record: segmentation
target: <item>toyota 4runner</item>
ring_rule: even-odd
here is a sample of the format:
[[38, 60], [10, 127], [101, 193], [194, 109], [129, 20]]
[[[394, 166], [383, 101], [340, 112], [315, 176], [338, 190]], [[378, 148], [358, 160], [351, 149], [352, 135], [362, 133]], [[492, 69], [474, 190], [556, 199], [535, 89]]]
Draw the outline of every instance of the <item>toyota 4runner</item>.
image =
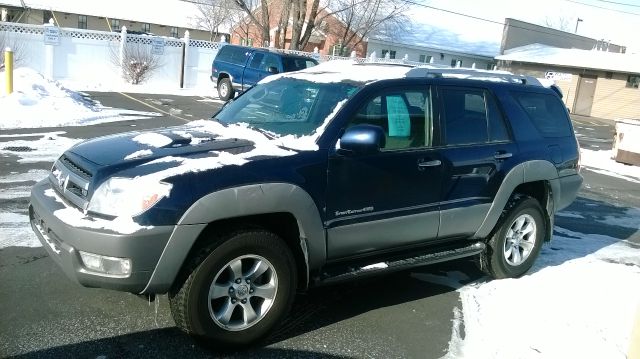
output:
[[559, 91], [542, 86], [536, 79], [502, 73], [390, 65], [331, 62], [301, 71], [271, 76], [226, 105], [209, 120], [196, 121], [180, 127], [115, 135], [85, 141], [70, 148], [54, 163], [49, 178], [33, 186], [29, 210], [31, 224], [40, 241], [67, 276], [87, 287], [100, 287], [152, 296], [167, 292], [175, 324], [187, 333], [221, 345], [243, 345], [262, 339], [287, 313], [297, 291], [322, 284], [466, 257], [475, 257], [480, 268], [494, 278], [520, 277], [530, 269], [544, 242], [551, 240], [554, 213], [572, 203], [583, 180], [579, 172], [579, 148]]

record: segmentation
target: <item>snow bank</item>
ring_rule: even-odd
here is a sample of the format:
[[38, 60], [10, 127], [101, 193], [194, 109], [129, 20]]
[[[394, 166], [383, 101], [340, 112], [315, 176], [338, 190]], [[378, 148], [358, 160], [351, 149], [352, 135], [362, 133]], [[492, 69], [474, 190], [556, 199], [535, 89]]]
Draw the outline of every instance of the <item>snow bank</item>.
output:
[[[459, 288], [463, 310], [454, 314], [454, 327], [447, 358], [625, 358], [628, 349], [634, 314], [640, 299], [640, 249], [617, 239], [600, 235], [586, 235], [559, 228], [555, 228], [561, 235], [555, 235], [550, 245], [545, 246], [532, 272], [519, 279], [494, 280], [486, 283], [481, 282]], [[464, 321], [464, 336], [461, 329], [462, 317]]]
[[640, 166], [627, 165], [617, 162], [611, 158], [612, 154], [612, 150], [601, 151], [597, 151], [581, 148], [581, 165], [594, 172], [627, 180], [628, 181], [636, 183], [640, 183]]
[[[0, 114], [2, 118], [0, 129], [51, 127], [97, 124], [107, 122], [142, 119], [160, 115], [153, 112], [132, 111], [105, 107], [91, 100], [81, 93], [72, 91], [64, 87], [57, 82], [45, 79], [42, 75], [29, 68], [17, 68], [14, 74], [14, 92], [9, 95], [3, 94], [0, 98]], [[5, 77], [0, 75], [0, 88], [5, 89]]]

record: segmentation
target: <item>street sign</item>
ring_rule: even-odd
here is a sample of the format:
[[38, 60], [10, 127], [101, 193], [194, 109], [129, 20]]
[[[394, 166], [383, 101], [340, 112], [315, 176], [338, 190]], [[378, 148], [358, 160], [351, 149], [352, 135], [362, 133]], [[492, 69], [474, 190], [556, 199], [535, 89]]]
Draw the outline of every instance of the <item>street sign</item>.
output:
[[151, 53], [154, 55], [163, 55], [165, 44], [165, 39], [163, 38], [156, 37], [152, 39], [152, 49]]
[[545, 78], [550, 80], [559, 81], [571, 81], [572, 79], [572, 74], [570, 73], [565, 73], [553, 71], [547, 71], [545, 74]]
[[59, 45], [60, 43], [60, 30], [59, 28], [55, 26], [45, 25], [44, 28], [44, 43], [48, 45]]

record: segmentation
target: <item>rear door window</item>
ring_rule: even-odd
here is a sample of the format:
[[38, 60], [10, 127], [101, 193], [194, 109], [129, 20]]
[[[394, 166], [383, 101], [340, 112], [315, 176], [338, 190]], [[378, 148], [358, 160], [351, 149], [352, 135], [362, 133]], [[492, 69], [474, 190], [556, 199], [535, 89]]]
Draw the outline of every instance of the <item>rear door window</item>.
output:
[[543, 137], [559, 137], [572, 136], [572, 133], [568, 117], [564, 105], [558, 97], [554, 95], [548, 94], [525, 92], [512, 92], [513, 96]]
[[505, 141], [509, 141], [509, 134], [501, 113], [493, 97], [487, 90], [474, 88], [464, 88], [442, 87], [440, 91], [441, 95], [444, 116], [443, 133], [443, 140], [445, 145], [466, 145]]

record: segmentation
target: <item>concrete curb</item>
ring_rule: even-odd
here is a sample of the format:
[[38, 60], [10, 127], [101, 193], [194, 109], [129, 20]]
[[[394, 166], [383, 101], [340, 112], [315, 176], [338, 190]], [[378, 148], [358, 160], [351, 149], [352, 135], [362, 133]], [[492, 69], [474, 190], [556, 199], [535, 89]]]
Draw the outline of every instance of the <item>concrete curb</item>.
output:
[[640, 305], [638, 305], [633, 329], [632, 330], [630, 340], [630, 345], [628, 354], [627, 359], [640, 359]]

